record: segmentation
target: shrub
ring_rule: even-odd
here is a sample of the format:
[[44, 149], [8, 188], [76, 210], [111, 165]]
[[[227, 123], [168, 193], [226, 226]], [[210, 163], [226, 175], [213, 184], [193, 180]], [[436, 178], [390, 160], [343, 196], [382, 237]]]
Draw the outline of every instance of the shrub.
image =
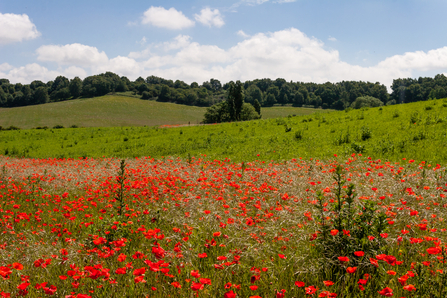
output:
[[370, 129], [369, 128], [364, 126], [363, 128], [362, 126], [361, 133], [361, 137], [362, 141], [365, 141], [371, 138], [372, 137], [372, 133]]
[[380, 99], [369, 96], [361, 96], [363, 97], [359, 97], [349, 106], [355, 109], [359, 109], [365, 107], [378, 107], [383, 105], [383, 103]]

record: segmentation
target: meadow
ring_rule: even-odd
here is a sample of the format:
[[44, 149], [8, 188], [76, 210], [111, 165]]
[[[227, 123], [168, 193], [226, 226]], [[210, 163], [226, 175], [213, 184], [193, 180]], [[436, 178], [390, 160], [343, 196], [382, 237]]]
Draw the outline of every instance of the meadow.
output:
[[[86, 127], [150, 126], [188, 124], [199, 124], [203, 119], [207, 108], [146, 100], [142, 100], [130, 94], [132, 92], [124, 92], [99, 97], [78, 99], [44, 104], [10, 108], [0, 108], [0, 125], [4, 128], [14, 126], [23, 129], [30, 129], [38, 127], [50, 127], [59, 126], [68, 127], [73, 126]], [[274, 118], [292, 115], [306, 115], [318, 111], [318, 109], [293, 107], [289, 106], [262, 108], [263, 118]]]
[[447, 293], [446, 262], [446, 234], [445, 215], [447, 187], [446, 168], [412, 160], [393, 163], [359, 157], [354, 154], [350, 158], [321, 161], [297, 159], [281, 162], [255, 161], [237, 164], [226, 160], [136, 158], [121, 161], [117, 159], [33, 159], [1, 158], [1, 207], [0, 292], [3, 297], [43, 297], [49, 295], [60, 297], [366, 297], [445, 297]]
[[408, 104], [356, 110], [351, 110], [267, 119], [255, 121], [184, 127], [169, 126], [97, 127], [55, 129], [39, 129], [0, 131], [0, 154], [7, 156], [45, 158], [53, 157], [62, 158], [91, 157], [131, 157], [150, 156], [156, 158], [172, 156], [187, 159], [192, 156], [205, 157], [209, 160], [229, 158], [233, 161], [240, 162], [256, 160], [275, 161], [301, 157], [307, 159], [317, 157], [321, 159], [331, 158], [335, 154], [346, 157], [353, 153], [358, 153], [377, 159], [398, 161], [404, 156], [433, 163], [442, 163], [447, 161], [447, 136], [447, 99], [441, 99]]
[[447, 297], [446, 237], [447, 179], [446, 158], [447, 98], [410, 104], [204, 126], [106, 127], [58, 128], [0, 131], [0, 297], [40, 297], [49, 296], [73, 298], [104, 297], [277, 297]]

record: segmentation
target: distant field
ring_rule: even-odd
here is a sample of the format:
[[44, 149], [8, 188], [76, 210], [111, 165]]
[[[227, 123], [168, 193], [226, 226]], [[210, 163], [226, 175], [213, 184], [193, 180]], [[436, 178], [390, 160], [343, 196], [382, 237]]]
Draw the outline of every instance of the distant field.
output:
[[[336, 154], [340, 156], [347, 156], [353, 153], [361, 153], [376, 159], [398, 161], [404, 158], [423, 160], [433, 163], [447, 163], [447, 99], [430, 101], [358, 110], [313, 113], [309, 115], [210, 125], [163, 128], [158, 126], [144, 127], [142, 122], [136, 122], [137, 117], [146, 113], [133, 108], [123, 112], [129, 119], [118, 113], [103, 119], [97, 119], [97, 123], [103, 120], [103, 126], [121, 123], [140, 123], [140, 127], [96, 127], [7, 131], [0, 131], [0, 155], [47, 158], [48, 157], [126, 157], [149, 156], [160, 158], [164, 156], [197, 157], [206, 155], [207, 159], [221, 159], [230, 158], [235, 161], [266, 160], [282, 160], [300, 157], [307, 158], [329, 158]], [[154, 106], [153, 112], [164, 113], [160, 107], [160, 103], [138, 101], [138, 103]], [[175, 114], [180, 115], [179, 106], [172, 104], [162, 104], [172, 108], [171, 115], [163, 114], [168, 118]], [[61, 116], [59, 123], [68, 125], [80, 122], [65, 121]], [[109, 104], [113, 103], [109, 96], [100, 99]], [[183, 107], [185, 115], [187, 110], [200, 108]], [[65, 117], [74, 117], [67, 112]], [[164, 119], [155, 113], [152, 116]], [[121, 104], [121, 108], [125, 111], [125, 105]], [[148, 126], [150, 119], [146, 117]]]
[[[79, 99], [47, 104], [12, 108], [0, 108], [0, 126], [4, 127], [15, 126], [24, 129], [47, 126], [51, 128], [56, 125], [67, 127], [74, 125], [81, 127], [106, 127], [139, 126], [173, 125], [178, 124], [196, 124], [202, 121], [206, 108], [143, 100], [134, 97], [114, 95], [108, 95], [100, 97], [84, 99]], [[262, 108], [263, 118], [273, 118], [291, 115], [306, 115], [320, 110], [306, 108], [280, 107]]]

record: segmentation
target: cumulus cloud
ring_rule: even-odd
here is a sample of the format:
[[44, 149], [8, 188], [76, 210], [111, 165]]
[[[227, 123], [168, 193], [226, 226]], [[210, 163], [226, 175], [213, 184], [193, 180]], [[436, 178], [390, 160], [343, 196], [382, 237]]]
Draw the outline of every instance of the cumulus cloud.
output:
[[[156, 75], [169, 79], [179, 79], [188, 83], [206, 81], [213, 77], [225, 82], [232, 80], [251, 80], [259, 78], [283, 78], [287, 80], [320, 83], [347, 80], [380, 82], [389, 87], [395, 78], [411, 77], [413, 73], [426, 71], [447, 72], [447, 47], [426, 51], [410, 52], [390, 57], [373, 66], [367, 67], [352, 64], [342, 61], [337, 50], [327, 48], [321, 40], [306, 35], [298, 29], [291, 28], [274, 32], [253, 34], [226, 49], [210, 44], [200, 44], [187, 35], [178, 35], [170, 41], [152, 44], [142, 52], [134, 52], [125, 57], [119, 56], [109, 60], [104, 52], [99, 52], [96, 48], [78, 44], [63, 46], [45, 46], [38, 49], [38, 60], [58, 62], [58, 71], [53, 71], [34, 63], [22, 67], [16, 68], [6, 63], [0, 64], [0, 76], [24, 83], [37, 79], [44, 81], [51, 80], [60, 74], [70, 77], [88, 75], [85, 69], [90, 68], [90, 75], [110, 71], [123, 75], [133, 80], [140, 76]], [[64, 70], [60, 67], [68, 65]]]
[[372, 67], [364, 67], [347, 63], [341, 60], [338, 51], [331, 49], [326, 49], [322, 41], [308, 36], [299, 30], [292, 28], [270, 33], [259, 33], [250, 37], [240, 33], [245, 39], [228, 49], [222, 49], [213, 45], [204, 45], [194, 42], [187, 42], [174, 54], [153, 54], [143, 63], [145, 72], [173, 79], [180, 79], [189, 82], [195, 81], [199, 82], [214, 77], [224, 81], [235, 80], [251, 80], [264, 77], [274, 78], [281, 77], [287, 80], [322, 83], [328, 81], [336, 82], [346, 80], [378, 81], [389, 86], [395, 78], [411, 76], [413, 70], [447, 69], [447, 47], [427, 52], [416, 52], [393, 56]]
[[157, 27], [164, 28], [172, 30], [178, 30], [194, 26], [195, 23], [184, 15], [181, 11], [177, 11], [174, 7], [167, 10], [162, 7], [156, 7], [152, 6], [147, 10], [143, 14], [142, 24], [148, 24]]
[[109, 71], [122, 75], [130, 77], [135, 79], [138, 76], [143, 75], [144, 70], [142, 66], [132, 58], [120, 56], [114, 58], [103, 64], [97, 65], [91, 69], [94, 74], [103, 73]]
[[108, 58], [104, 51], [100, 52], [96, 47], [93, 47], [77, 43], [72, 44], [62, 45], [46, 45], [39, 47], [36, 51], [37, 55], [38, 55], [37, 59], [40, 61], [55, 62], [61, 65], [71, 65], [89, 67], [95, 65], [106, 63], [108, 60]]
[[420, 51], [412, 52], [408, 52], [402, 55], [397, 55], [387, 58], [383, 61], [378, 64], [378, 66], [384, 68], [408, 70], [416, 70], [420, 71], [435, 70], [445, 70], [447, 67], [447, 46], [442, 48], [431, 50], [427, 52]]
[[20, 42], [24, 40], [34, 39], [40, 36], [41, 34], [34, 25], [26, 14], [16, 14], [8, 13], [4, 14], [0, 13], [0, 44], [7, 44], [16, 42]]
[[35, 80], [40, 80], [44, 82], [48, 81], [53, 80], [59, 75], [61, 75], [61, 72], [48, 69], [36, 63], [31, 63], [33, 64], [28, 64], [24, 66], [11, 68], [6, 72], [4, 73], [4, 77], [10, 80], [11, 83], [29, 83]]
[[213, 26], [221, 28], [225, 23], [218, 9], [211, 10], [211, 9], [207, 7], [201, 10], [200, 14], [195, 14], [195, 20], [206, 26], [211, 27]]
[[334, 42], [338, 40], [334, 37], [330, 36], [328, 38], [329, 41], [333, 41]]

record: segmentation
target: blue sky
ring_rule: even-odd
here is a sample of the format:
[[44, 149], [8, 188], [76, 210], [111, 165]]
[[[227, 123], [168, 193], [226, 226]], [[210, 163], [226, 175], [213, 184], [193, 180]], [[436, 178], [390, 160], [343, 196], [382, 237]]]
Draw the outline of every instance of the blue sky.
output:
[[12, 82], [29, 83], [34, 80], [50, 81], [58, 75], [83, 77], [108, 71], [134, 79], [154, 75], [174, 80], [179, 79], [189, 83], [195, 81], [199, 83], [215, 78], [225, 82], [232, 80], [250, 80], [258, 78], [284, 78], [289, 81], [320, 82], [349, 80], [378, 81], [389, 86], [394, 78], [432, 76], [441, 73], [447, 74], [447, 1], [443, 0], [245, 0], [144, 1], [84, 0], [73, 1], [41, 0], [5, 0], [0, 3], [0, 78], [7, 78]]

